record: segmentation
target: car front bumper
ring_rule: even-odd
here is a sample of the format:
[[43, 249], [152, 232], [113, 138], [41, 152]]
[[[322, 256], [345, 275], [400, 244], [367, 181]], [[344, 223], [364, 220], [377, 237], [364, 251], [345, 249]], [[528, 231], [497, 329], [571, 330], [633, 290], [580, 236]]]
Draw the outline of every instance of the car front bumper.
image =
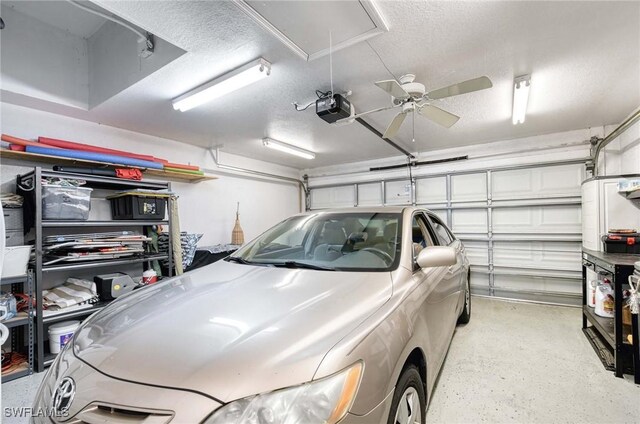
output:
[[356, 415], [349, 413], [347, 415], [339, 424], [385, 424], [388, 422], [388, 418], [393, 398], [393, 390], [385, 398], [385, 399], [372, 410], [365, 415]]
[[[37, 394], [32, 410], [31, 423], [57, 423], [74, 424], [84, 422], [106, 422], [149, 423], [160, 424], [172, 422], [183, 423], [199, 423], [222, 404], [200, 393], [169, 388], [152, 386], [113, 378], [103, 374], [66, 352], [65, 358], [58, 358], [45, 377]], [[68, 412], [62, 414], [56, 413], [52, 406], [52, 397], [58, 382], [66, 376], [70, 376], [75, 381], [75, 393]], [[54, 368], [59, 360], [67, 360], [68, 368], [56, 376]]]

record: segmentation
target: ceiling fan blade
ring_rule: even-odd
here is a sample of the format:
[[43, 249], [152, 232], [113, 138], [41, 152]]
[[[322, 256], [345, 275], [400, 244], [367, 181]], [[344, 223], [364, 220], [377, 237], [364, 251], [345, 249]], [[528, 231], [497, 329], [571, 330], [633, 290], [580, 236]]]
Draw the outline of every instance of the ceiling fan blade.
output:
[[430, 99], [435, 100], [467, 93], [490, 88], [493, 86], [491, 80], [485, 76], [469, 80], [431, 91], [426, 96]]
[[423, 116], [444, 127], [449, 128], [455, 124], [460, 118], [460, 117], [437, 107], [432, 105], [426, 105], [421, 107], [418, 112]]
[[396, 115], [387, 128], [384, 133], [382, 137], [388, 139], [395, 136], [404, 121], [406, 117], [406, 113], [401, 112]]
[[402, 87], [396, 80], [385, 80], [376, 82], [374, 84], [395, 98], [402, 99], [406, 99], [410, 97], [410, 96]]

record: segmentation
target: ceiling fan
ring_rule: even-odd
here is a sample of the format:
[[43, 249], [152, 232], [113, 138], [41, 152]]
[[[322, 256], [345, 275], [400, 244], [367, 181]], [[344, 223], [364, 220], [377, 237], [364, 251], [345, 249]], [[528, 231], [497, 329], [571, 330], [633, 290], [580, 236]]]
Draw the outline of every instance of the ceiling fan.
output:
[[403, 108], [391, 121], [383, 135], [387, 139], [395, 136], [409, 113], [417, 113], [444, 127], [449, 128], [461, 118], [433, 105], [432, 101], [485, 89], [492, 87], [492, 82], [488, 77], [484, 76], [462, 82], [428, 92], [427, 93], [423, 84], [415, 82], [415, 74], [407, 74], [400, 77], [398, 82], [394, 79], [375, 82], [377, 86], [392, 96], [392, 106], [375, 109], [348, 117], [337, 122], [352, 122], [356, 119], [369, 114], [396, 108]]

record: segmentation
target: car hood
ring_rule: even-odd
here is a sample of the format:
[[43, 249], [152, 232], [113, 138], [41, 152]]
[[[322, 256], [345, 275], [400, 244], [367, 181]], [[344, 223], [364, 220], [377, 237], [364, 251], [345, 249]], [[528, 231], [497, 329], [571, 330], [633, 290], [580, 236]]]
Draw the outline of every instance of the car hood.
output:
[[113, 377], [141, 383], [196, 391], [225, 402], [251, 395], [309, 381], [327, 352], [389, 299], [392, 292], [391, 273], [337, 272], [252, 266], [221, 261], [177, 278], [137, 291], [118, 300], [91, 318], [75, 335], [75, 355], [101, 372]]

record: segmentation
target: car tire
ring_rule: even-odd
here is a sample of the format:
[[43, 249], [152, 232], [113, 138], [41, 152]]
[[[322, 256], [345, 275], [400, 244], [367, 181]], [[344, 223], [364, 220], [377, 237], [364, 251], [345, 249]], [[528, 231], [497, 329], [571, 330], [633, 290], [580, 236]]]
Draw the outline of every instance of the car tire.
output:
[[468, 274], [467, 279], [465, 290], [465, 304], [461, 314], [458, 320], [458, 324], [466, 324], [470, 322], [471, 314], [471, 303], [470, 280], [470, 274]]
[[417, 367], [413, 365], [409, 365], [403, 371], [397, 385], [394, 393], [390, 412], [387, 423], [390, 424], [404, 424], [425, 423], [426, 407], [426, 400], [423, 382]]

